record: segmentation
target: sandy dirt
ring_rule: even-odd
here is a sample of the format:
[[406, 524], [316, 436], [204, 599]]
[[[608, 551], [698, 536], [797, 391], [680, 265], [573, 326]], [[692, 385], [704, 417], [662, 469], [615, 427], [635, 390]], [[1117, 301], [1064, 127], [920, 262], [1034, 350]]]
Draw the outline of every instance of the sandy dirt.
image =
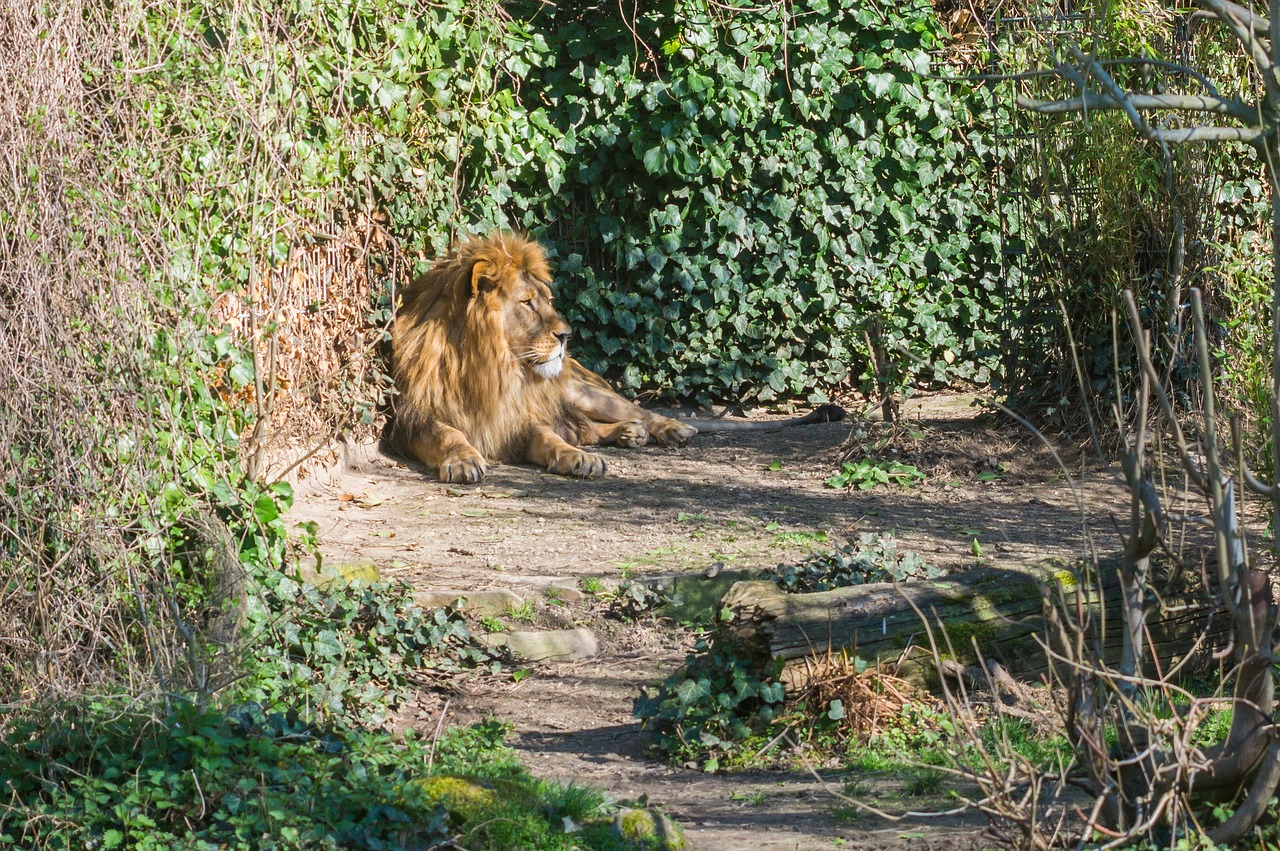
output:
[[[681, 449], [606, 450], [608, 477], [592, 482], [560, 478], [519, 466], [499, 466], [478, 486], [448, 486], [367, 446], [350, 447], [344, 462], [298, 482], [293, 518], [317, 521], [326, 560], [372, 557], [384, 578], [401, 578], [419, 588], [464, 591], [505, 587], [535, 601], [538, 628], [589, 625], [600, 637], [601, 653], [590, 661], [532, 666], [534, 674], [519, 682], [476, 681], [448, 697], [449, 724], [494, 717], [515, 725], [513, 744], [536, 775], [596, 784], [622, 800], [646, 796], [682, 821], [694, 849], [979, 848], [994, 846], [981, 816], [901, 823], [835, 817], [840, 804], [809, 775], [762, 772], [711, 775], [646, 758], [647, 735], [632, 718], [632, 705], [641, 687], [655, 685], [680, 666], [694, 638], [685, 628], [652, 620], [628, 624], [599, 618], [600, 604], [575, 590], [592, 577], [608, 586], [623, 578], [701, 572], [719, 561], [727, 567], [755, 567], [794, 562], [864, 532], [894, 532], [900, 548], [909, 548], [940, 567], [955, 571], [976, 565], [975, 538], [984, 565], [995, 566], [1046, 556], [1077, 557], [1085, 551], [1080, 508], [1085, 505], [1100, 551], [1118, 546], [1110, 516], [1124, 517], [1125, 495], [1108, 476], [1073, 459], [1065, 471], [1035, 437], [1016, 427], [989, 426], [966, 396], [935, 396], [907, 402], [898, 428], [858, 422], [807, 426], [769, 434], [700, 436]], [[824, 484], [850, 453], [912, 463], [929, 476], [923, 485], [844, 491]], [[433, 730], [444, 699], [424, 697], [420, 707], [406, 707], [406, 721]], [[871, 777], [870, 794], [892, 799], [896, 791]], [[1079, 459], [1079, 447], [1061, 447], [1064, 458]], [[847, 777], [828, 780], [837, 790]]]

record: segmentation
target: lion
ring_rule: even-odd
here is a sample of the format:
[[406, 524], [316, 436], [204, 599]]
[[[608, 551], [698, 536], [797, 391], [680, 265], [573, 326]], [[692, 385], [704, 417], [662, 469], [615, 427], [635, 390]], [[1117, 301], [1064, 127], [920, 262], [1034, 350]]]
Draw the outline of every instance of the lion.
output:
[[784, 423], [684, 422], [651, 412], [620, 396], [606, 382], [567, 354], [572, 330], [554, 309], [549, 265], [541, 248], [523, 235], [500, 233], [464, 243], [456, 253], [438, 262], [403, 291], [393, 330], [393, 372], [398, 392], [388, 430], [388, 449], [435, 469], [444, 483], [475, 483], [485, 478], [490, 463], [532, 463], [558, 475], [598, 478], [607, 472], [603, 456], [580, 448], [598, 445], [637, 447], [653, 442], [661, 446], [685, 446], [703, 426], [714, 431], [840, 419], [831, 411]]

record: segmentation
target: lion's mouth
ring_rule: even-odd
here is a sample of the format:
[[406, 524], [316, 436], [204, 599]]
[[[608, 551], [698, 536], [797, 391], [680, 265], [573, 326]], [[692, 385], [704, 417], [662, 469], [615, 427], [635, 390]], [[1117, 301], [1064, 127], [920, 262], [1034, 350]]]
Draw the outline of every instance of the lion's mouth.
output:
[[540, 376], [545, 379], [552, 379], [558, 376], [563, 368], [565, 357], [565, 352], [563, 346], [559, 347], [554, 355], [546, 360], [533, 364], [534, 371]]

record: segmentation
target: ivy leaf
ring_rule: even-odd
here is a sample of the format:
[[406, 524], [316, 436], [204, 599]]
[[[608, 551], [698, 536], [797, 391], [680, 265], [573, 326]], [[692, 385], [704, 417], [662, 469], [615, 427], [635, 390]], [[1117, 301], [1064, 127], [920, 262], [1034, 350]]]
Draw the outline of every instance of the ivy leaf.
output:
[[265, 526], [269, 525], [278, 519], [280, 515], [279, 509], [275, 500], [270, 494], [263, 494], [255, 500], [253, 508], [253, 513], [258, 522]]
[[875, 97], [880, 98], [887, 96], [894, 81], [894, 76], [890, 73], [870, 73], [865, 76], [867, 86]]
[[659, 175], [665, 173], [668, 156], [665, 144], [652, 147], [643, 154], [643, 163], [647, 172], [654, 175]]

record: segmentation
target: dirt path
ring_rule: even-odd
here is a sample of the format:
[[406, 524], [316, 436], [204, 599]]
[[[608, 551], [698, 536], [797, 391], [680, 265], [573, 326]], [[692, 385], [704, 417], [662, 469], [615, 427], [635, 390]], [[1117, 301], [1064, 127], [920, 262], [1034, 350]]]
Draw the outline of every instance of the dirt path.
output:
[[[975, 564], [973, 540], [979, 540], [984, 564], [996, 565], [1043, 556], [1075, 557], [1084, 551], [1077, 500], [1051, 456], [1024, 431], [982, 427], [967, 397], [941, 396], [906, 405], [907, 424], [876, 455], [915, 464], [930, 476], [926, 483], [907, 490], [890, 486], [844, 493], [823, 484], [839, 466], [853, 431], [848, 424], [815, 425], [768, 435], [699, 437], [686, 449], [606, 450], [610, 475], [594, 483], [563, 479], [518, 466], [496, 467], [481, 486], [451, 487], [380, 455], [371, 447], [357, 447], [340, 466], [299, 483], [293, 517], [317, 522], [326, 559], [373, 558], [384, 578], [399, 577], [419, 587], [467, 591], [505, 587], [535, 601], [541, 626], [591, 624], [599, 633], [601, 653], [587, 662], [541, 666], [519, 684], [487, 685], [453, 697], [451, 722], [496, 717], [513, 723], [526, 764], [537, 774], [592, 783], [625, 800], [647, 795], [683, 821], [693, 849], [934, 848], [983, 847], [980, 819], [910, 825], [836, 821], [832, 801], [808, 776], [767, 773], [714, 775], [663, 765], [644, 758], [645, 736], [630, 715], [639, 688], [658, 683], [681, 664], [691, 638], [684, 629], [648, 622], [630, 625], [591, 618], [591, 601], [576, 590], [585, 582], [702, 571], [715, 562], [744, 568], [790, 562], [861, 532], [895, 532], [900, 544], [943, 568], [960, 569]], [[1092, 512], [1125, 505], [1120, 491], [1104, 477], [1092, 475], [1079, 488]], [[1094, 524], [1102, 548], [1113, 547], [1108, 524]], [[865, 444], [890, 436], [871, 426]]]

